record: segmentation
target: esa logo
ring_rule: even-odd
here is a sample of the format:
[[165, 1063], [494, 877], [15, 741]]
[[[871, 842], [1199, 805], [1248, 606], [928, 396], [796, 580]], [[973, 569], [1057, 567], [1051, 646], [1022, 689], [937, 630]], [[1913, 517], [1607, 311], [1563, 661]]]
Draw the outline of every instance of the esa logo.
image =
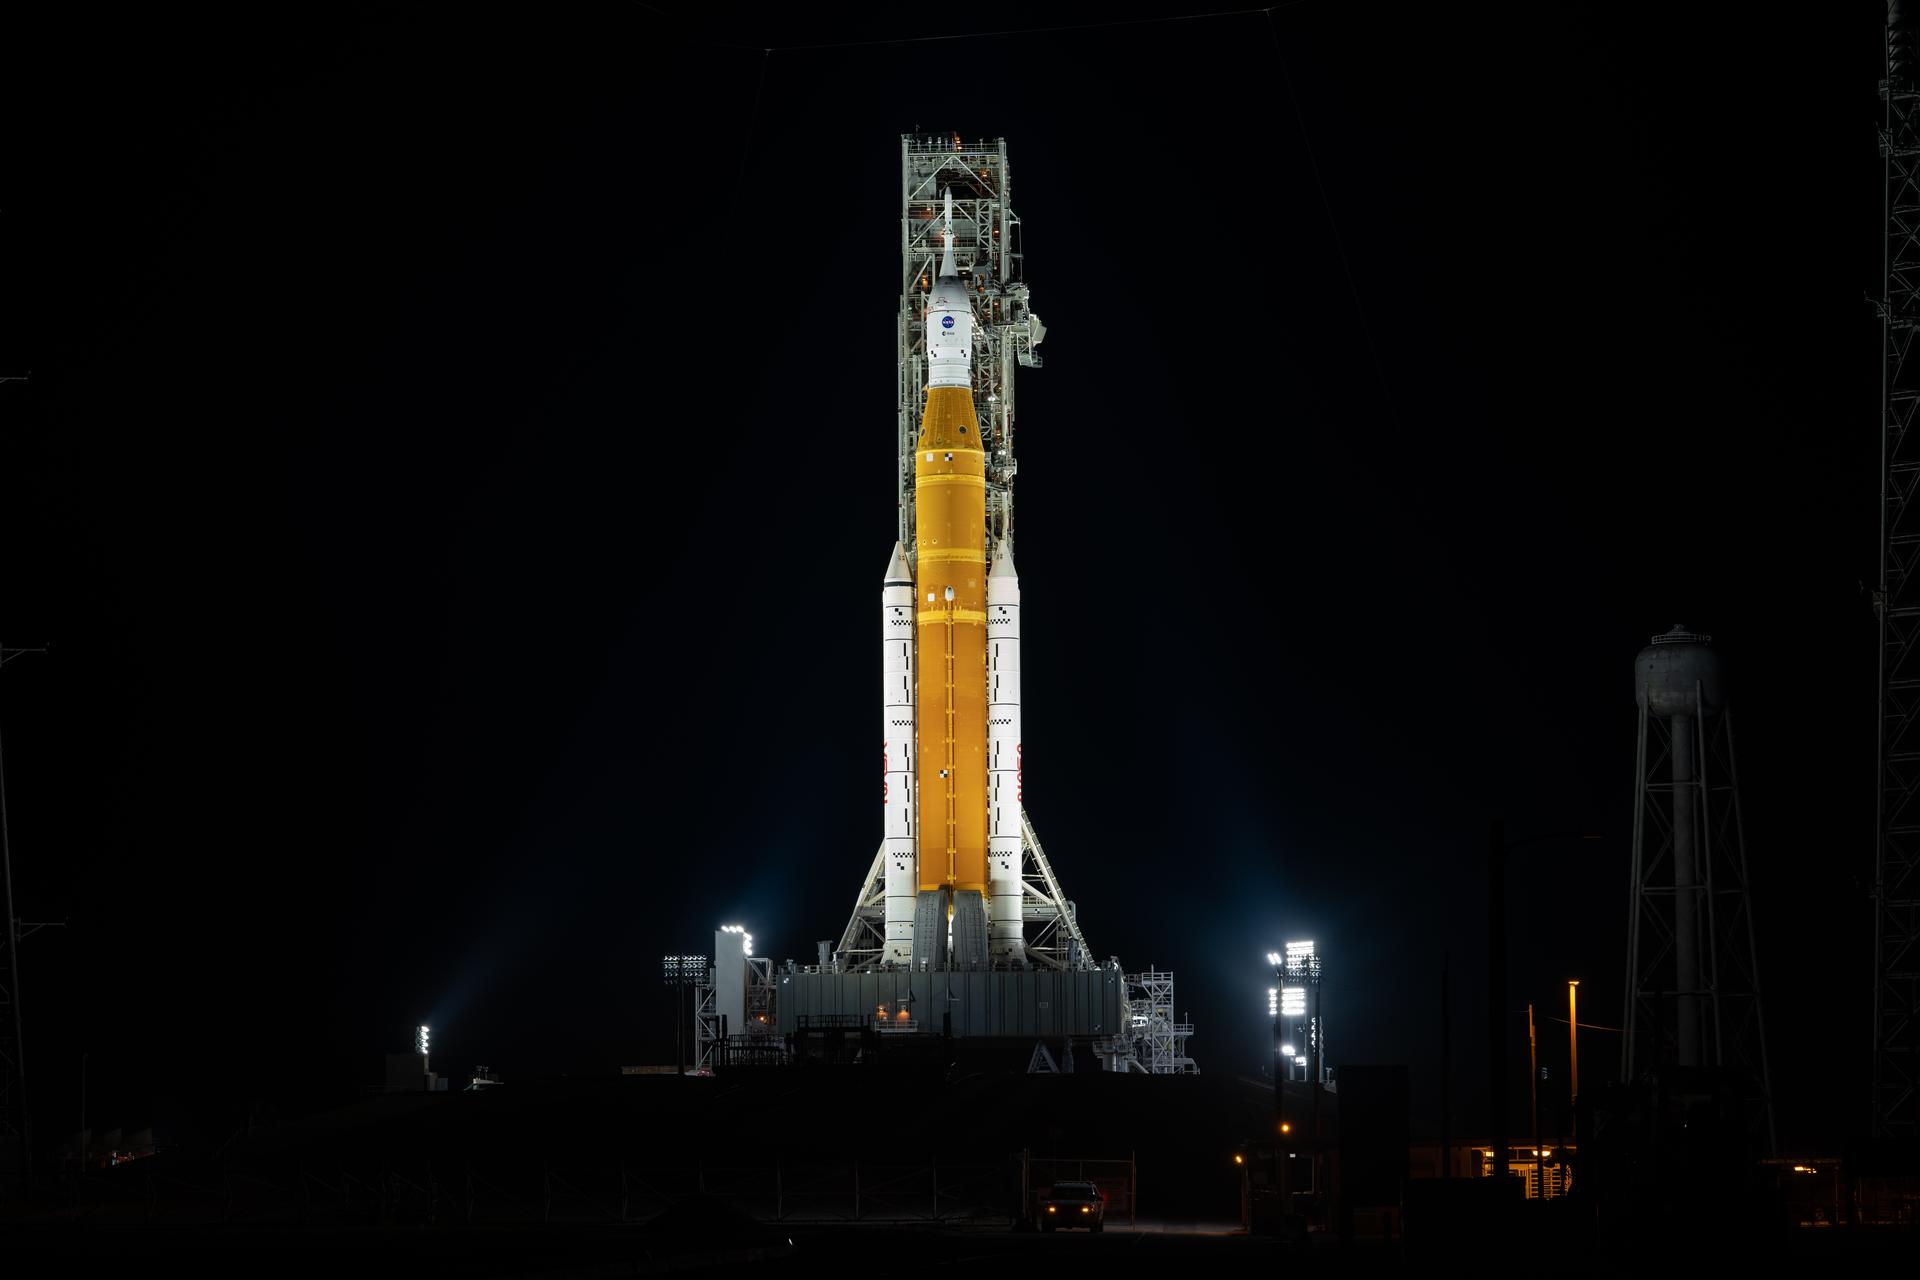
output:
[[943, 329], [952, 329], [954, 326], [954, 317], [950, 315], [943, 317], [941, 322]]

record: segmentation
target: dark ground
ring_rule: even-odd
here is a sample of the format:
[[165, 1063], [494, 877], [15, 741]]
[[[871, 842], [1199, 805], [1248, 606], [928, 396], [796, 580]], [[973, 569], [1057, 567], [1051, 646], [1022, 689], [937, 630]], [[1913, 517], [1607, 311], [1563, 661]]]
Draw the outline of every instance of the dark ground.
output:
[[[771, 1243], [717, 1234], [651, 1253], [660, 1241], [644, 1227], [535, 1227], [491, 1230], [450, 1227], [337, 1230], [255, 1229], [80, 1229], [57, 1227], [0, 1230], [0, 1249], [10, 1260], [40, 1263], [75, 1275], [133, 1266], [208, 1277], [252, 1275], [550, 1277], [554, 1280], [691, 1271], [701, 1274], [816, 1274], [866, 1266], [875, 1258], [895, 1259], [914, 1270], [1036, 1265], [1070, 1274], [1140, 1274], [1147, 1268], [1198, 1275], [1334, 1275], [1457, 1274], [1485, 1266], [1485, 1258], [1432, 1259], [1411, 1255], [1396, 1242], [1360, 1242], [1346, 1249], [1329, 1240], [1291, 1251], [1272, 1239], [1202, 1232], [1110, 1229], [1104, 1236], [1015, 1234], [999, 1230], [784, 1227]], [[1836, 1236], [1797, 1236], [1750, 1274], [1863, 1275], [1898, 1265], [1911, 1256], [1911, 1237], [1864, 1238]], [[1597, 1277], [1661, 1275], [1666, 1271], [1648, 1256], [1595, 1257], [1558, 1245], [1530, 1260], [1542, 1274]]]
[[[1322, 1234], [1295, 1248], [1237, 1233], [1238, 1179], [1231, 1154], [1270, 1117], [1271, 1096], [1255, 1084], [1220, 1077], [1042, 1076], [841, 1068], [798, 1068], [691, 1079], [647, 1077], [525, 1081], [479, 1093], [384, 1095], [285, 1124], [260, 1125], [215, 1148], [169, 1150], [75, 1182], [53, 1176], [0, 1202], [0, 1259], [67, 1274], [143, 1267], [190, 1275], [614, 1276], [692, 1270], [710, 1274], [841, 1271], [875, 1257], [912, 1259], [915, 1270], [1003, 1264], [1134, 1275], [1146, 1268], [1221, 1276], [1291, 1270], [1306, 1275], [1452, 1274], [1461, 1266], [1545, 1264], [1561, 1275], [1644, 1274], [1650, 1258], [1679, 1258], [1666, 1243], [1593, 1244], [1590, 1209], [1570, 1201], [1516, 1204], [1498, 1223], [1454, 1209], [1447, 1243], [1409, 1221], [1412, 1244], [1362, 1238], [1346, 1248]], [[1134, 1158], [1138, 1171], [1137, 1230], [1118, 1213], [1102, 1235], [1011, 1232], [1021, 1148], [1037, 1157]], [[1832, 1275], [1867, 1269], [1911, 1246], [1912, 1236], [1717, 1229], [1692, 1221], [1694, 1260], [1762, 1275], [1775, 1265]], [[944, 1222], [844, 1222], [851, 1173], [867, 1218], [923, 1216], [937, 1202]]]
[[[165, 1265], [172, 1274], [252, 1275], [266, 1268], [279, 1275], [521, 1276], [592, 1277], [697, 1270], [704, 1274], [810, 1274], [862, 1265], [877, 1256], [911, 1261], [914, 1270], [1016, 1264], [1072, 1271], [1092, 1267], [1130, 1275], [1138, 1267], [1199, 1268], [1206, 1274], [1245, 1274], [1277, 1268], [1283, 1255], [1276, 1242], [1239, 1236], [1109, 1233], [1101, 1237], [873, 1229], [797, 1229], [759, 1259], [727, 1258], [727, 1241], [694, 1255], [648, 1257], [644, 1228], [530, 1229], [503, 1231], [417, 1229], [336, 1233], [194, 1232], [167, 1235], [150, 1232], [37, 1233], [0, 1235], [0, 1248], [27, 1248], [48, 1262], [74, 1266]], [[1397, 1270], [1390, 1249], [1372, 1248], [1344, 1258], [1316, 1257], [1307, 1271], [1317, 1274], [1373, 1274]]]

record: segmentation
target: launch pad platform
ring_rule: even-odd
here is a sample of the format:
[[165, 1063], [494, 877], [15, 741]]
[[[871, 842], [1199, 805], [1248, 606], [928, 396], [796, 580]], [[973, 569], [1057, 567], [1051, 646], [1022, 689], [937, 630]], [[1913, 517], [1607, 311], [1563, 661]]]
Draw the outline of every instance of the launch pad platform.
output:
[[885, 1033], [928, 1032], [968, 1038], [1100, 1038], [1117, 1036], [1124, 1030], [1126, 980], [1116, 967], [1068, 971], [934, 971], [874, 970], [850, 973], [803, 971], [777, 974], [776, 1029], [783, 1037], [829, 1021], [844, 1024], [855, 1022]]

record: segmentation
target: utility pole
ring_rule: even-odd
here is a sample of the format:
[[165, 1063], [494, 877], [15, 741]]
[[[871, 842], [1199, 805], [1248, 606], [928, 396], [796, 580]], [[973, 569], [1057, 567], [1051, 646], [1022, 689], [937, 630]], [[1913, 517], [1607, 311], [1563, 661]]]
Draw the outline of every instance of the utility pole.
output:
[[1569, 1136], [1577, 1138], [1577, 1100], [1579, 1092], [1578, 1077], [1578, 1048], [1577, 991], [1579, 979], [1568, 980], [1568, 990], [1570, 1069], [1569, 1096], [1569, 1122], [1567, 1130]]
[[1538, 1168], [1539, 1150], [1539, 1115], [1538, 1086], [1539, 1074], [1533, 1002], [1528, 1001], [1527, 1008], [1530, 1090], [1530, 1141]]
[[[1489, 1131], [1494, 1154], [1494, 1177], [1510, 1176], [1510, 1155], [1508, 1147], [1508, 1066], [1505, 1047], [1506, 989], [1507, 985], [1505, 884], [1507, 856], [1511, 851], [1553, 841], [1572, 839], [1596, 841], [1599, 835], [1575, 830], [1538, 835], [1508, 844], [1503, 820], [1496, 817], [1490, 824], [1488, 850], [1487, 914], [1488, 918], [1488, 991], [1487, 1030], [1489, 1085]], [[1532, 1018], [1529, 1004], [1530, 1045]], [[1537, 1096], [1534, 1122], [1537, 1131]], [[1537, 1068], [1533, 1084], [1537, 1094]]]
[[1490, 825], [1487, 855], [1487, 942], [1488, 952], [1486, 1033], [1487, 1041], [1489, 1094], [1489, 1138], [1493, 1151], [1493, 1175], [1497, 1180], [1509, 1177], [1509, 1154], [1507, 1136], [1507, 1070], [1504, 1027], [1506, 1014], [1505, 829], [1503, 820], [1495, 818]]
[[1321, 992], [1321, 975], [1317, 958], [1313, 958], [1307, 966], [1312, 1015], [1309, 1025], [1311, 1063], [1310, 1067], [1312, 1155], [1312, 1204], [1317, 1215], [1325, 1194], [1323, 1160], [1324, 1145], [1321, 1118], [1321, 1102], [1323, 1071], [1323, 1043], [1325, 1032]]
[[1450, 1002], [1450, 953], [1443, 953], [1440, 1006], [1441, 1012], [1441, 1118], [1442, 1178], [1452, 1178], [1451, 1095], [1451, 1025]]
[[[4, 891], [4, 901], [0, 901], [0, 924], [5, 925], [5, 949], [0, 954], [0, 1161], [5, 1159], [7, 1147], [16, 1147], [19, 1173], [32, 1172], [31, 1114], [27, 1099], [18, 943], [42, 925], [21, 922], [13, 886], [3, 750], [0, 750], [0, 891]], [[45, 653], [45, 647], [11, 648], [0, 645], [0, 666], [26, 653]]]

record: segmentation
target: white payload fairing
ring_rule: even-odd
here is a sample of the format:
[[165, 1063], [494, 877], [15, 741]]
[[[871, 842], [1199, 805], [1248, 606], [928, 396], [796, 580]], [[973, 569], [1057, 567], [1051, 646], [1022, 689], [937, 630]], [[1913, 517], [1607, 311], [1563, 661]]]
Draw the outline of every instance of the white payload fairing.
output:
[[987, 546], [985, 448], [972, 398], [975, 317], [972, 298], [954, 263], [951, 196], [947, 193], [945, 250], [925, 306], [929, 380], [914, 460], [916, 547], [895, 546], [882, 586], [885, 964], [925, 969], [1023, 965], [1019, 585], [1008, 548]]

